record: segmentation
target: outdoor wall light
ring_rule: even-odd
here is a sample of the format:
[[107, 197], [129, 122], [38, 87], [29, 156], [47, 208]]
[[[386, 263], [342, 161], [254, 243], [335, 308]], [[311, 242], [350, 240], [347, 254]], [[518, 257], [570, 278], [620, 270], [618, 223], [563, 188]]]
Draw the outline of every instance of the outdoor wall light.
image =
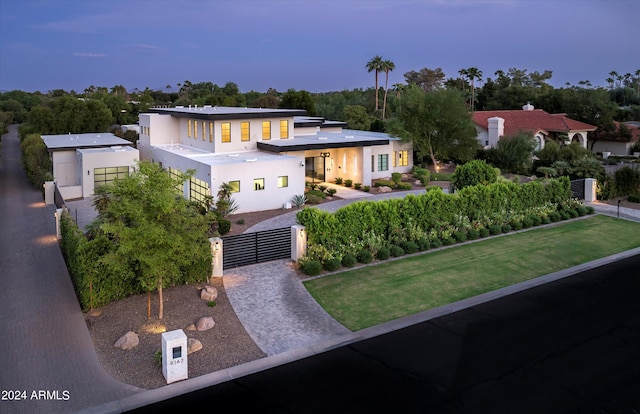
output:
[[214, 250], [219, 251], [220, 249], [220, 243], [216, 241], [214, 245]]
[[301, 161], [299, 165], [301, 166], [299, 167], [304, 167], [304, 162]]
[[304, 237], [304, 229], [300, 229], [299, 234], [299, 235], [301, 238]]
[[90, 173], [90, 170], [87, 170], [87, 174], [89, 177]]
[[320, 155], [322, 157], [327, 158], [331, 156], [332, 155], [328, 152], [321, 152]]

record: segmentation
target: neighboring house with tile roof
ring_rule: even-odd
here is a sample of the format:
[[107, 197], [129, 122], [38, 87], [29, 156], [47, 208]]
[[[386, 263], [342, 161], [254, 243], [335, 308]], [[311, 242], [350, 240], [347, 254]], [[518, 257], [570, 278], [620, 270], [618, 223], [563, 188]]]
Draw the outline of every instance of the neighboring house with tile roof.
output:
[[608, 133], [601, 131], [597, 131], [589, 141], [589, 149], [595, 153], [608, 153], [614, 155], [631, 155], [632, 148], [636, 143], [640, 142], [640, 121], [635, 121], [621, 122], [614, 121], [615, 129], [612, 133]]
[[478, 131], [478, 140], [483, 148], [494, 148], [502, 136], [513, 136], [523, 131], [532, 133], [536, 141], [537, 149], [543, 149], [546, 140], [562, 140], [568, 143], [575, 141], [579, 142], [583, 147], [587, 148], [588, 132], [594, 132], [598, 127], [571, 119], [564, 114], [551, 114], [543, 110], [536, 109], [528, 103], [520, 110], [475, 111], [472, 116]]
[[139, 159], [139, 153], [130, 141], [120, 138], [111, 133], [85, 133], [79, 134], [41, 135], [41, 137], [51, 157], [53, 168], [53, 177], [62, 197], [66, 200], [78, 199], [92, 196], [97, 186], [106, 184], [118, 178], [124, 178], [134, 169]]
[[233, 198], [239, 206], [238, 213], [282, 208], [290, 204], [293, 196], [305, 193], [305, 181], [333, 182], [337, 177], [370, 186], [373, 180], [390, 177], [393, 172], [407, 173], [411, 170], [413, 160], [411, 144], [381, 133], [345, 129], [346, 123], [325, 120], [319, 117], [307, 117], [305, 110], [195, 106], [193, 107], [153, 108], [139, 115], [140, 135], [138, 146], [141, 159], [159, 163], [170, 172], [194, 170], [193, 178], [183, 186], [184, 197], [193, 200], [203, 200], [206, 195], [216, 196], [221, 183], [229, 183], [233, 189]]

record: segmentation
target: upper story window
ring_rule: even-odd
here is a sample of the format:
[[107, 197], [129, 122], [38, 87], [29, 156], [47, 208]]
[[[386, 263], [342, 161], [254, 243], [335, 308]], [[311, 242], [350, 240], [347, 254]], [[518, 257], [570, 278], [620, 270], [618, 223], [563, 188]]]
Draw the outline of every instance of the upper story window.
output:
[[283, 139], [287, 139], [289, 136], [289, 122], [286, 120], [281, 120], [280, 123], [280, 138]]
[[270, 140], [271, 136], [271, 122], [269, 121], [263, 121], [262, 124], [262, 139], [265, 140]]
[[250, 141], [250, 124], [248, 121], [245, 121], [241, 122], [241, 141]]
[[223, 143], [227, 143], [231, 142], [231, 123], [229, 122], [223, 122], [221, 125], [221, 139]]
[[192, 120], [188, 120], [188, 136], [190, 139], [193, 135], [193, 122]]
[[202, 141], [205, 141], [206, 129], [206, 125], [205, 121], [202, 121]]
[[198, 125], [197, 121], [195, 121], [193, 122], [194, 126], [194, 133], [193, 137], [196, 139], [198, 139]]
[[213, 122], [209, 122], [209, 142], [213, 142]]

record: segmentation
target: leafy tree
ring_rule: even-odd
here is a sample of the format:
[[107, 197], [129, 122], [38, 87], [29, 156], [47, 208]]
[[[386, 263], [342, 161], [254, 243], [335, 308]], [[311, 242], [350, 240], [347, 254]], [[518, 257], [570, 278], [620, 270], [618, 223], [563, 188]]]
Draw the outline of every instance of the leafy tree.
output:
[[478, 150], [477, 132], [464, 100], [458, 91], [442, 89], [426, 93], [415, 87], [409, 90], [399, 118], [402, 123], [390, 125], [389, 129], [394, 135], [398, 135], [413, 142], [413, 148], [419, 158], [429, 157], [434, 166], [437, 166], [437, 160], [452, 159], [465, 162], [474, 158]]
[[383, 70], [383, 61], [380, 56], [376, 55], [368, 62], [367, 61], [366, 67], [369, 73], [373, 71], [375, 74], [375, 111], [377, 112], [379, 108], [378, 97], [378, 92], [379, 88], [378, 84], [378, 78], [379, 72]]
[[349, 129], [364, 130], [368, 130], [371, 125], [371, 118], [368, 114], [363, 106], [355, 105], [346, 105], [343, 110], [345, 120]]
[[497, 171], [483, 160], [474, 160], [467, 163], [457, 166], [451, 178], [451, 182], [454, 187], [459, 190], [466, 187], [481, 184], [486, 185], [497, 181]]
[[302, 109], [306, 110], [308, 116], [315, 116], [315, 104], [308, 91], [303, 90], [297, 91], [293, 89], [289, 89], [288, 91], [283, 94], [279, 107], [281, 108], [294, 109]]
[[490, 150], [489, 155], [489, 162], [504, 171], [519, 174], [528, 174], [532, 165], [532, 157], [536, 146], [532, 133], [522, 132], [510, 137], [509, 136], [501, 138], [494, 149]]
[[201, 268], [209, 271], [199, 275], [199, 279], [207, 278], [211, 270], [211, 255], [209, 243], [206, 236], [207, 221], [188, 201], [176, 195], [175, 186], [189, 177], [186, 173], [179, 179], [174, 179], [156, 164], [144, 161], [139, 163], [138, 168], [127, 178], [108, 183], [106, 191], [100, 190], [96, 203], [99, 213], [95, 230], [112, 240], [114, 244], [113, 249], [109, 249], [104, 260], [108, 262], [119, 261], [129, 263], [140, 285], [149, 293], [154, 290], [158, 290], [158, 318], [163, 319], [163, 287], [184, 279], [184, 274], [196, 263], [202, 263]]
[[428, 92], [442, 88], [445, 79], [445, 75], [441, 68], [431, 69], [426, 67], [417, 72], [413, 70], [404, 74], [405, 80], [408, 85], [416, 85], [423, 89], [423, 91]]

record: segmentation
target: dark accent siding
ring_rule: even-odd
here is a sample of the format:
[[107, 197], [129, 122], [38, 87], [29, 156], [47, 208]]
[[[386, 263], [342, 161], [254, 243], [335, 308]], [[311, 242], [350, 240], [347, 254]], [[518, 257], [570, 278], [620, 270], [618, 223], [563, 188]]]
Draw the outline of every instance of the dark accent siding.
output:
[[291, 227], [279, 229], [222, 237], [223, 243], [223, 269], [225, 269], [259, 263], [291, 257]]

